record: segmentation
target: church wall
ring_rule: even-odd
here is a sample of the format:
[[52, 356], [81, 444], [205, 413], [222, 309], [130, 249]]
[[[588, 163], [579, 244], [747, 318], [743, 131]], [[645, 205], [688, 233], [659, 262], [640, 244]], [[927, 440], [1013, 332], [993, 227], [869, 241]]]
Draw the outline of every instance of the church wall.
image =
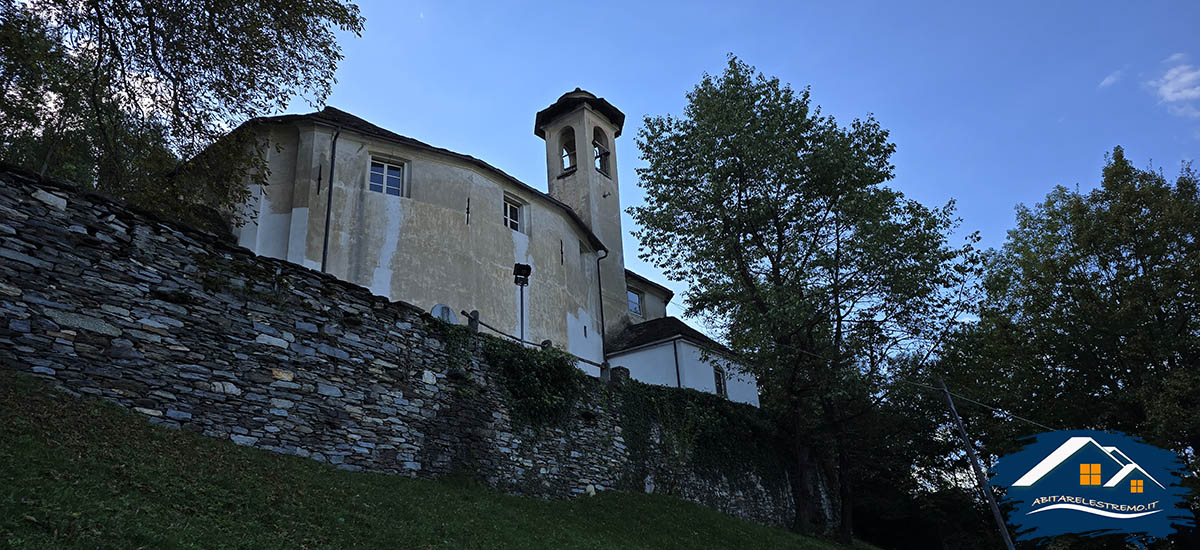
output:
[[[412, 303], [427, 310], [439, 303], [446, 305], [465, 323], [459, 311], [479, 310], [483, 321], [513, 335], [521, 335], [521, 291], [513, 282], [513, 263], [525, 263], [534, 267], [529, 286], [524, 289], [524, 339], [539, 342], [546, 339], [563, 344], [588, 360], [601, 361], [598, 328], [598, 307], [594, 277], [586, 275], [595, 255], [578, 253], [583, 235], [563, 212], [527, 190], [503, 182], [455, 159], [345, 131], [338, 137], [327, 267], [334, 276], [366, 287], [378, 295]], [[327, 179], [332, 130], [310, 125], [300, 129], [299, 147], [285, 147], [282, 156], [292, 155], [295, 195], [305, 195], [305, 206], [293, 209], [292, 217], [304, 217], [307, 226], [297, 232], [294, 222], [287, 233], [272, 231], [270, 243], [264, 242], [263, 228], [276, 223], [269, 217], [261, 217], [255, 252], [315, 268], [320, 268], [325, 225], [325, 196], [316, 194], [316, 173]], [[367, 179], [372, 156], [404, 162], [409, 196], [397, 197], [367, 190]], [[505, 193], [523, 202], [522, 232], [513, 231], [501, 223]], [[279, 189], [294, 187], [285, 181], [279, 181]], [[293, 252], [304, 249], [302, 258]]]
[[295, 129], [281, 126], [272, 127], [267, 138], [270, 143], [279, 147], [267, 147], [266, 159], [270, 172], [267, 186], [250, 185], [251, 198], [244, 212], [250, 222], [235, 231], [239, 244], [255, 250], [262, 255], [286, 259], [292, 230], [293, 198], [296, 175], [295, 155], [299, 145]]
[[[618, 381], [609, 386], [591, 378], [561, 424], [530, 426], [513, 421], [502, 370], [488, 364], [478, 345], [485, 337], [452, 330], [423, 312], [426, 308], [380, 298], [365, 287], [219, 241], [217, 237], [163, 221], [100, 196], [27, 176], [0, 172], [0, 366], [47, 378], [71, 394], [103, 397], [137, 412], [152, 422], [266, 450], [302, 456], [352, 470], [365, 469], [418, 477], [469, 475], [493, 487], [520, 494], [560, 498], [617, 488], [670, 493], [732, 514], [771, 524], [787, 525], [795, 515], [784, 466], [761, 434], [714, 424], [710, 432], [738, 439], [736, 444], [688, 453], [696, 462], [681, 461], [664, 441], [680, 440], [672, 425], [645, 420], [658, 403], [697, 403], [703, 410], [722, 409], [713, 419], [752, 418], [758, 411], [705, 394]], [[750, 419], [736, 426], [761, 425]]]

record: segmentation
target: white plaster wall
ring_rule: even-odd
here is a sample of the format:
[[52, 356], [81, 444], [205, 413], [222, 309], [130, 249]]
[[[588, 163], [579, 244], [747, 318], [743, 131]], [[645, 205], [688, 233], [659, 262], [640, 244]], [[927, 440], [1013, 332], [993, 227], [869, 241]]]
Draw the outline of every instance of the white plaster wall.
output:
[[287, 259], [289, 242], [291, 234], [291, 207], [289, 197], [279, 197], [285, 193], [281, 186], [271, 184], [264, 188], [258, 186], [257, 193], [260, 201], [258, 209], [256, 241], [253, 250], [259, 255], [282, 259]]
[[673, 387], [677, 386], [674, 351], [671, 342], [666, 342], [659, 344], [645, 347], [609, 358], [610, 365], [615, 367], [619, 366], [629, 369], [631, 378], [647, 383]]
[[[752, 376], [742, 373], [737, 365], [723, 358], [712, 356], [706, 359], [702, 349], [692, 343], [682, 339], [673, 341], [678, 348], [679, 368], [678, 379], [683, 387], [716, 394], [716, 384], [713, 367], [713, 361], [723, 364], [726, 374], [726, 387], [728, 398], [733, 401], [759, 406], [757, 386]], [[675, 352], [672, 341], [668, 341], [614, 356], [609, 358], [611, 365], [629, 368], [631, 378], [648, 383], [674, 387], [677, 383], [675, 367]]]
[[730, 400], [748, 404], [758, 407], [760, 405], [757, 385], [753, 376], [742, 372], [740, 368], [732, 364], [726, 368], [727, 378], [727, 393]]
[[679, 358], [682, 383], [683, 387], [691, 388], [710, 393], [716, 393], [716, 383], [712, 363], [703, 357], [703, 350], [686, 340], [677, 340]]
[[266, 149], [266, 158], [270, 172], [266, 186], [250, 185], [250, 198], [244, 211], [248, 222], [236, 231], [238, 243], [260, 255], [288, 260], [290, 242], [294, 233], [293, 224], [293, 198], [296, 179], [297, 133], [293, 127], [279, 125], [269, 129], [267, 135], [270, 145]]
[[[568, 352], [598, 362], [603, 362], [594, 358], [599, 358], [602, 354], [602, 340], [601, 335], [595, 331], [599, 326], [597, 320], [593, 320], [590, 314], [586, 309], [581, 307], [572, 312], [567, 312], [566, 319], [568, 338]], [[599, 368], [591, 365], [580, 363], [580, 368], [593, 375], [599, 375]]]
[[759, 406], [757, 385], [753, 376], [743, 373], [739, 365], [717, 355], [710, 355], [706, 360], [702, 349], [694, 344], [681, 340], [679, 344], [682, 375], [685, 381], [684, 386], [715, 393], [716, 383], [712, 364], [720, 364], [725, 372], [727, 398], [733, 401]]
[[[725, 394], [733, 401], [758, 406], [758, 385], [754, 377], [742, 371], [742, 367], [730, 360], [723, 358], [718, 355], [710, 355], [706, 362], [701, 348], [689, 342], [680, 342], [680, 358], [684, 357], [683, 346], [689, 347], [686, 355], [691, 363], [689, 373], [699, 381], [708, 381], [708, 388], [703, 391], [716, 391], [716, 380], [713, 374], [713, 364], [719, 364], [725, 371]], [[703, 389], [698, 385], [689, 385], [690, 388]]]

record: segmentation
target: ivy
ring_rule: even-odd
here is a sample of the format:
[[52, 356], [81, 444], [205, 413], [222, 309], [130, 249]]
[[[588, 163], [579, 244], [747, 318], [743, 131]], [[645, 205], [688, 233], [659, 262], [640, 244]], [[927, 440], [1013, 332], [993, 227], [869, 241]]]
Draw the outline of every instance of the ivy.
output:
[[431, 326], [438, 334], [445, 347], [445, 368], [448, 376], [455, 379], [466, 378], [466, 369], [471, 359], [472, 335], [469, 329], [461, 325], [448, 323], [435, 318]]
[[[725, 476], [731, 483], [752, 482], [744, 476], [730, 475], [734, 472], [753, 472], [759, 480], [784, 479], [779, 473], [783, 467], [771, 426], [758, 409], [729, 401], [719, 396], [693, 390], [654, 386], [631, 380], [626, 382], [615, 392], [622, 432], [634, 469], [626, 483], [633, 489], [641, 489], [640, 484], [647, 474], [654, 473], [663, 491], [672, 495], [687, 471], [706, 472], [714, 476]], [[653, 472], [649, 469], [651, 464], [659, 466]]]
[[576, 367], [574, 356], [556, 348], [534, 349], [494, 337], [486, 337], [483, 346], [483, 355], [488, 364], [498, 371], [503, 389], [511, 407], [511, 412], [514, 421], [531, 426], [559, 424], [568, 418], [578, 399], [583, 395], [586, 375]]

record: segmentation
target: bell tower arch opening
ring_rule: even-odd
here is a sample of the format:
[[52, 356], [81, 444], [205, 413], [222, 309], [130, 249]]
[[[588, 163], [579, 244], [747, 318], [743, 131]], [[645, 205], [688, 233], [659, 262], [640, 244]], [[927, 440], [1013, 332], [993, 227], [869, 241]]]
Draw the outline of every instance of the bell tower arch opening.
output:
[[593, 136], [593, 155], [595, 168], [597, 172], [605, 176], [610, 176], [608, 164], [608, 157], [612, 154], [608, 147], [608, 141], [604, 130], [598, 125], [594, 127]]
[[567, 126], [560, 131], [558, 136], [561, 160], [561, 168], [563, 173], [576, 168], [577, 163], [575, 133], [573, 127]]

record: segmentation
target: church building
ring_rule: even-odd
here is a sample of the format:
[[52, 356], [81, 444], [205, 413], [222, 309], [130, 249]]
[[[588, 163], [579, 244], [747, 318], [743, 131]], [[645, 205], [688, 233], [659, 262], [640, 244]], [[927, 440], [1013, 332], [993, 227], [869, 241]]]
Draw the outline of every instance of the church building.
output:
[[698, 389], [757, 406], [757, 385], [751, 376], [739, 373], [727, 349], [665, 312], [674, 294], [665, 287], [625, 269], [622, 243], [621, 208], [614, 140], [621, 136], [625, 115], [607, 101], [577, 87], [535, 115], [534, 133], [546, 142], [547, 194], [481, 160], [405, 137], [330, 106], [316, 113], [259, 118], [250, 124], [268, 143], [269, 185], [252, 187], [246, 224], [234, 231], [239, 243], [257, 253], [320, 270], [394, 300], [415, 304], [450, 322], [467, 323], [462, 311], [477, 311], [485, 328], [530, 342], [549, 341], [578, 357], [580, 369], [597, 376], [602, 363], [629, 368], [631, 377], [651, 383]]

